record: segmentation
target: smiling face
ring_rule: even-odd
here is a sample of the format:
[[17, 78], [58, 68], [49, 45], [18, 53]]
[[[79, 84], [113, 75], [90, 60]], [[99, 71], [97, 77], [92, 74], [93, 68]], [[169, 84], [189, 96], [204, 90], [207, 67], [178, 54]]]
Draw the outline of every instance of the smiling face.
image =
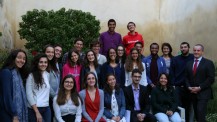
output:
[[77, 53], [73, 52], [71, 54], [71, 60], [73, 63], [77, 63], [78, 59], [78, 57], [79, 57]]
[[45, 53], [50, 61], [51, 60], [52, 60], [54, 56], [54, 48], [52, 47], [47, 47], [45, 51]]
[[162, 51], [163, 51], [164, 56], [165, 55], [168, 55], [170, 52], [170, 50], [168, 46], [164, 46]]
[[95, 76], [93, 74], [89, 74], [87, 77], [87, 87], [95, 87], [96, 81]]
[[107, 79], [107, 83], [111, 89], [114, 89], [116, 84], [116, 79], [114, 75], [109, 75]]
[[168, 82], [168, 80], [165, 74], [162, 74], [160, 77], [159, 82], [161, 86], [166, 86]]
[[41, 57], [43, 58], [40, 58], [38, 65], [38, 69], [42, 71], [45, 71], [47, 69], [48, 65], [48, 59], [45, 57]]
[[132, 80], [133, 84], [134, 84], [138, 85], [141, 79], [141, 74], [139, 73], [135, 73], [133, 74], [132, 75]]
[[116, 23], [114, 22], [109, 22], [108, 24], [108, 28], [110, 32], [114, 32], [115, 31]]
[[120, 58], [121, 57], [124, 55], [124, 48], [122, 46], [118, 46], [117, 49], [117, 54]]
[[131, 52], [131, 56], [133, 60], [137, 60], [139, 56], [139, 52], [135, 49]]
[[159, 46], [155, 44], [154, 44], [150, 47], [150, 51], [152, 55], [157, 55], [159, 50]]
[[180, 50], [183, 56], [184, 55], [188, 55], [189, 51], [189, 48], [187, 44], [183, 44], [181, 45], [180, 46]]
[[74, 86], [74, 82], [72, 78], [66, 78], [64, 82], [64, 89], [67, 91], [71, 91], [72, 90]]
[[75, 42], [77, 43], [74, 44], [75, 49], [79, 52], [81, 52], [83, 47], [83, 42], [79, 40]]
[[109, 52], [109, 58], [113, 61], [117, 60], [116, 59], [117, 54], [116, 53], [115, 49], [110, 49]]
[[24, 65], [26, 61], [26, 56], [24, 52], [18, 52], [18, 53], [15, 59], [15, 64], [17, 68], [22, 68]]
[[53, 49], [55, 49], [55, 56], [57, 59], [61, 57], [62, 53], [62, 48], [59, 46], [57, 46]]
[[93, 50], [95, 54], [99, 54], [100, 46], [100, 44], [97, 44], [93, 46], [92, 49]]
[[134, 23], [129, 23], [127, 26], [129, 31], [132, 32], [134, 32], [136, 27]]
[[193, 51], [194, 56], [196, 59], [200, 58], [203, 54], [203, 50], [201, 46], [194, 46]]
[[87, 54], [87, 60], [90, 62], [94, 62], [95, 58], [94, 53], [91, 51], [90, 50]]

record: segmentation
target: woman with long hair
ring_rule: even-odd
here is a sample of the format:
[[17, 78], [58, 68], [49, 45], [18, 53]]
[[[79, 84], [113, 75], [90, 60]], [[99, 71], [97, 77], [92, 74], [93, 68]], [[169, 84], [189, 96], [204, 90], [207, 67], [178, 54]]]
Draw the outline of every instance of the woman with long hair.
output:
[[125, 85], [126, 87], [130, 85], [131, 85], [132, 81], [131, 74], [132, 74], [132, 70], [135, 69], [139, 69], [140, 71], [141, 73], [142, 71], [142, 77], [140, 83], [141, 85], [146, 86], [147, 86], [146, 68], [144, 63], [142, 62], [139, 54], [139, 50], [135, 48], [132, 48], [130, 51], [130, 53], [126, 60], [125, 67], [125, 78], [126, 76]]
[[76, 83], [74, 76], [70, 74], [67, 74], [63, 79], [60, 86], [60, 89], [57, 96], [55, 96], [53, 102], [53, 106], [55, 114], [55, 116], [58, 122], [80, 122], [81, 120], [81, 114], [82, 110], [81, 106], [81, 102], [80, 98], [76, 89]]
[[72, 74], [74, 77], [76, 81], [76, 88], [79, 93], [81, 87], [80, 82], [80, 75], [82, 66], [81, 64], [79, 52], [75, 49], [71, 49], [68, 54], [68, 60], [67, 62], [63, 67], [62, 77], [64, 77], [68, 74]]
[[106, 81], [104, 89], [104, 114], [107, 120], [107, 122], [114, 122], [112, 121], [119, 122], [126, 122], [126, 120], [124, 116], [125, 115], [126, 107], [124, 93], [122, 89], [116, 85], [116, 79], [114, 74], [107, 74], [106, 79]]
[[49, 105], [49, 96], [50, 90], [49, 77], [49, 73], [46, 71], [48, 67], [48, 60], [47, 55], [43, 54], [37, 54], [39, 55], [35, 56], [32, 62], [31, 69], [30, 73], [27, 79], [26, 86], [26, 91], [28, 103], [29, 111], [29, 122], [51, 122], [51, 113]]
[[116, 49], [117, 55], [117, 61], [120, 65], [120, 67], [124, 66], [126, 58], [126, 56], [125, 47], [123, 45], [119, 45]]
[[165, 73], [161, 73], [163, 74], [160, 74], [158, 82], [156, 87], [152, 90], [151, 97], [152, 109], [153, 113], [159, 122], [181, 122], [181, 118], [177, 111], [178, 109], [178, 98], [174, 88], [171, 86], [169, 86], [169, 78], [167, 74]]
[[161, 47], [161, 48], [163, 55], [162, 56], [165, 61], [166, 65], [166, 73], [169, 74], [170, 64], [171, 64], [171, 60], [174, 56], [172, 54], [172, 48], [170, 44], [168, 43], [163, 43]]
[[[95, 54], [92, 50], [88, 50], [85, 55], [84, 62], [84, 66], [82, 67], [81, 74], [81, 82], [83, 81], [85, 76], [88, 72], [92, 72], [96, 74], [95, 75], [98, 81], [99, 81], [97, 85], [100, 87], [98, 88], [102, 88], [102, 84], [103, 85], [100, 81], [101, 81], [100, 71], [101, 67], [102, 66], [98, 64], [97, 58]], [[82, 82], [81, 84], [83, 84]]]
[[82, 118], [82, 122], [105, 122], [104, 117], [103, 119], [104, 105], [104, 95], [103, 91], [97, 88], [97, 80], [95, 74], [92, 72], [88, 72], [86, 75], [83, 83], [85, 83], [85, 89], [79, 92], [79, 94], [81, 98], [83, 103], [82, 108], [82, 112], [83, 116]]
[[105, 79], [107, 74], [111, 73], [114, 74], [117, 79], [117, 84], [122, 88], [124, 87], [125, 75], [125, 71], [123, 66], [122, 68], [118, 62], [117, 64], [117, 53], [115, 49], [114, 48], [110, 48], [107, 53], [107, 62], [103, 64], [101, 72], [102, 80], [104, 83], [102, 84], [104, 84], [106, 80]]
[[11, 52], [5, 61], [0, 71], [0, 116], [0, 120], [4, 122], [28, 122], [27, 103], [26, 95], [25, 90], [23, 84], [23, 80], [25, 80], [28, 74], [27, 65], [27, 57], [26, 52], [20, 49]]

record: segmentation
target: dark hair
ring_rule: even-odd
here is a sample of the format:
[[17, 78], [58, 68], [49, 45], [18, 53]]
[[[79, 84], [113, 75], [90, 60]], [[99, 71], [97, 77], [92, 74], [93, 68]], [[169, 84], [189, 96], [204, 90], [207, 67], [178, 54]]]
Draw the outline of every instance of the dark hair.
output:
[[94, 56], [95, 60], [93, 61], [95, 69], [97, 66], [98, 68], [98, 63], [96, 54], [93, 52], [95, 51], [89, 50], [88, 50], [85, 55], [84, 61], [84, 65], [85, 67], [89, 67], [90, 62], [89, 61], [87, 57], [88, 53], [91, 52], [94, 54]]
[[169, 48], [169, 54], [168, 54], [171, 59], [173, 57], [172, 52], [172, 48], [170, 44], [168, 43], [163, 43], [161, 47], [162, 53], [163, 51], [163, 49], [165, 46]]
[[58, 44], [56, 44], [55, 43], [54, 48], [57, 47], [61, 47], [62, 49], [62, 45]]
[[93, 40], [90, 44], [90, 49], [92, 49], [95, 45], [99, 44], [101, 47], [100, 41], [99, 43], [98, 39]]
[[[38, 87], [42, 87], [42, 86], [44, 82], [44, 81], [41, 70], [38, 68], [39, 62], [41, 58], [46, 58], [48, 62], [48, 60], [47, 55], [42, 53], [43, 54], [39, 54], [34, 57], [32, 61], [31, 70], [32, 76], [33, 74], [34, 81], [38, 89], [40, 88]], [[49, 67], [49, 62], [48, 65]]]
[[[115, 76], [113, 73], [108, 73], [106, 76], [106, 80], [104, 86], [104, 91], [110, 94], [111, 95], [112, 94], [112, 90], [107, 82], [108, 82], [108, 77], [110, 76], [114, 76], [115, 79], [117, 80]], [[120, 89], [120, 88], [118, 84], [117, 85], [117, 81], [116, 80], [115, 89], [117, 92], [118, 94]]]
[[142, 46], [143, 47], [144, 47], [143, 43], [141, 41], [137, 41], [134, 45], [134, 48], [137, 44], [141, 44]]
[[134, 69], [133, 66], [132, 53], [135, 49], [138, 53], [138, 57], [136, 61], [137, 65], [138, 65], [138, 69], [142, 72], [144, 71], [144, 68], [140, 57], [139, 56], [139, 50], [136, 48], [132, 48], [130, 51], [130, 53], [127, 58], [126, 61], [125, 66], [125, 70], [128, 72], [130, 72]]
[[197, 44], [194, 46], [200, 46], [202, 50], [203, 52], [204, 50], [204, 46], [201, 44]]
[[185, 44], [189, 47], [187, 48], [190, 48], [190, 46], [188, 42], [182, 42], [180, 45], [180, 46]]
[[[48, 60], [49, 64], [49, 68], [48, 66], [47, 70], [49, 73], [51, 69], [52, 70], [55, 72], [58, 72], [58, 67], [57, 69], [56, 63], [55, 50], [54, 51], [54, 57], [50, 60]], [[43, 49], [43, 53], [46, 53], [47, 48], [50, 47], [54, 49], [54, 46], [49, 44], [47, 45], [45, 45]]]
[[78, 56], [78, 61], [75, 63], [78, 65], [82, 64], [81, 63], [80, 59], [80, 55], [78, 51], [77, 50], [73, 48], [73, 49], [70, 50], [68, 54], [68, 62], [72, 68], [73, 64], [74, 66], [75, 64], [73, 61], [72, 63], [71, 56], [73, 52], [77, 54]]
[[108, 65], [109, 64], [111, 60], [110, 56], [109, 55], [110, 50], [114, 50], [116, 54], [116, 58], [115, 61], [117, 64], [117, 53], [115, 49], [115, 48], [112, 47], [108, 49], [107, 54], [107, 58], [106, 56], [107, 60]]
[[28, 68], [27, 63], [28, 65], [27, 59], [27, 55], [25, 51], [21, 49], [15, 49], [17, 50], [12, 50], [7, 58], [4, 62], [3, 67], [2, 65], [2, 69], [9, 68], [10, 70], [14, 68], [16, 68], [15, 60], [19, 52], [23, 52], [25, 54], [26, 58], [25, 62], [23, 66], [23, 67], [18, 69], [20, 74], [22, 78], [22, 79], [26, 79], [28, 75], [29, 71], [28, 73]]
[[137, 25], [133, 22], [129, 22], [127, 25], [127, 29], [129, 29], [129, 24], [133, 24], [135, 26]]
[[169, 75], [166, 73], [161, 73], [158, 78], [158, 80], [157, 85], [161, 86], [160, 81], [160, 77], [163, 75], [165, 75], [167, 79], [167, 86], [166, 84], [167, 87], [171, 85], [168, 84], [170, 83], [169, 80]]
[[116, 21], [113, 19], [109, 19], [108, 24], [107, 22], [108, 26], [110, 22], [114, 22], [116, 26]]
[[[121, 61], [122, 62], [120, 63], [125, 64], [126, 58], [126, 54], [125, 47], [122, 45], [118, 45], [116, 49], [117, 57], [117, 59], [116, 57], [118, 64], [120, 59]], [[123, 52], [124, 52], [122, 57], [119, 56], [117, 52], [118, 52], [118, 47], [122, 47], [123, 48]]]
[[159, 45], [156, 43], [152, 43], [150, 46], [150, 50], [153, 45], [157, 45], [159, 49]]
[[81, 38], [76, 38], [74, 42], [75, 45], [78, 41], [84, 42], [85, 41]]
[[85, 89], [86, 89], [88, 85], [87, 82], [87, 78], [91, 73], [95, 78], [96, 82], [94, 86], [96, 89], [97, 87], [97, 85], [98, 81], [96, 77], [95, 73], [91, 72], [90, 72], [86, 73], [86, 74], [84, 78], [83, 85], [82, 85], [84, 90]]
[[132, 71], [132, 75], [131, 73], [132, 77], [135, 73], [140, 73], [138, 74], [142, 75], [142, 72], [138, 69], [133, 69]]
[[71, 99], [75, 105], [75, 106], [79, 106], [79, 98], [81, 102], [81, 100], [78, 93], [76, 89], [76, 82], [74, 76], [70, 74], [67, 74], [63, 79], [61, 82], [59, 91], [58, 92], [57, 100], [56, 101], [58, 105], [63, 105], [65, 104], [67, 100], [66, 99], [66, 95], [64, 85], [65, 80], [68, 78], [72, 78], [74, 85], [71, 91]]

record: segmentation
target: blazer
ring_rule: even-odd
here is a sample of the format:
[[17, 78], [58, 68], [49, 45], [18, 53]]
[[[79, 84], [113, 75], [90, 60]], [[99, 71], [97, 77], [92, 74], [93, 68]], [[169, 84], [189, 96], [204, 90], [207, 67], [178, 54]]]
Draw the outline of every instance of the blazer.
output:
[[[140, 112], [143, 113], [148, 114], [150, 110], [150, 103], [149, 105], [150, 101], [149, 96], [147, 90], [147, 88], [145, 86], [141, 85], [138, 86], [140, 87], [139, 94], [139, 98], [140, 110], [141, 108]], [[126, 102], [126, 110], [130, 110], [132, 112], [136, 111], [134, 109], [135, 102], [134, 101], [134, 96], [133, 92], [132, 85], [129, 86], [124, 89], [125, 100]]]
[[215, 67], [212, 61], [202, 57], [202, 58], [197, 68], [196, 73], [197, 74], [193, 75], [193, 66], [194, 60], [188, 62], [186, 66], [185, 73], [185, 78], [186, 86], [189, 87], [200, 87], [201, 89], [201, 91], [197, 94], [197, 98], [200, 99], [209, 99], [213, 98], [213, 94], [212, 91], [211, 86], [214, 82], [215, 78]]
[[[125, 98], [123, 90], [120, 88], [119, 91], [115, 91], [115, 97], [117, 101], [118, 105], [119, 115], [118, 115], [121, 119], [125, 114], [126, 106], [125, 102]], [[108, 92], [104, 91], [104, 108], [105, 106], [104, 111], [104, 116], [105, 114], [106, 118], [111, 119], [114, 115], [110, 112], [111, 110], [111, 98], [112, 94], [111, 96]]]

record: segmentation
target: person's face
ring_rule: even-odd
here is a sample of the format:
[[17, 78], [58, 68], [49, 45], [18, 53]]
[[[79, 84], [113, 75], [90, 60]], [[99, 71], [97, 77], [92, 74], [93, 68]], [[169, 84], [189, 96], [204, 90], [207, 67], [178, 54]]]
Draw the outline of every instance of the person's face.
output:
[[109, 22], [108, 24], [108, 28], [110, 32], [114, 32], [115, 30], [116, 25], [115, 22]]
[[141, 79], [141, 74], [139, 73], [134, 73], [132, 76], [132, 80], [134, 84], [139, 84], [139, 83]]
[[166, 86], [168, 82], [168, 81], [167, 77], [163, 74], [162, 76], [161, 74], [159, 81], [161, 86]]
[[61, 56], [62, 54], [62, 48], [58, 46], [54, 48], [55, 50], [55, 56], [58, 60]]
[[140, 54], [142, 54], [142, 50], [143, 48], [141, 44], [137, 44], [136, 43], [135, 48], [138, 49]]
[[134, 32], [136, 27], [135, 26], [133, 23], [129, 23], [131, 24], [128, 24], [128, 29], [130, 32]]
[[152, 55], [157, 55], [159, 50], [159, 46], [157, 45], [152, 45], [150, 50]]
[[199, 58], [203, 55], [203, 51], [201, 46], [194, 46], [193, 50], [194, 56], [197, 60]]
[[17, 68], [22, 68], [24, 65], [26, 61], [26, 57], [25, 53], [21, 52], [18, 52], [18, 53], [15, 59], [15, 64]]
[[170, 50], [168, 46], [164, 46], [163, 49], [163, 53], [164, 55], [168, 55], [170, 51]]
[[133, 50], [131, 54], [131, 56], [133, 60], [137, 60], [139, 56], [138, 51], [137, 50]]
[[74, 82], [72, 78], [66, 78], [64, 82], [64, 89], [67, 91], [71, 91], [72, 90], [74, 86]]
[[122, 57], [124, 53], [124, 51], [123, 47], [119, 46], [117, 49], [117, 53], [119, 57]]
[[83, 42], [81, 41], [77, 41], [74, 45], [75, 49], [80, 52], [82, 50], [83, 46]]
[[110, 59], [114, 61], [116, 58], [116, 53], [114, 49], [112, 49], [109, 51], [109, 55]]
[[189, 48], [187, 44], [184, 44], [180, 45], [180, 50], [183, 55], [187, 55], [189, 52]]
[[93, 74], [89, 74], [87, 77], [87, 85], [91, 87], [95, 86], [96, 82], [96, 80]]
[[48, 60], [52, 60], [54, 56], [54, 48], [52, 47], [47, 47], [45, 51], [45, 53], [47, 56]]
[[72, 51], [71, 57], [71, 61], [75, 63], [78, 61], [78, 57], [79, 57], [77, 53], [73, 52]]
[[108, 76], [107, 83], [108, 84], [110, 88], [114, 89], [116, 84], [116, 80], [114, 76], [113, 75], [109, 75], [111, 76]]
[[46, 70], [48, 66], [48, 62], [47, 58], [43, 57], [41, 58], [40, 59], [38, 65], [38, 69], [42, 71], [45, 71]]
[[92, 49], [96, 54], [99, 54], [100, 46], [100, 44], [97, 44], [93, 46]]
[[93, 62], [95, 60], [94, 53], [91, 51], [90, 50], [87, 54], [87, 58], [89, 62]]

